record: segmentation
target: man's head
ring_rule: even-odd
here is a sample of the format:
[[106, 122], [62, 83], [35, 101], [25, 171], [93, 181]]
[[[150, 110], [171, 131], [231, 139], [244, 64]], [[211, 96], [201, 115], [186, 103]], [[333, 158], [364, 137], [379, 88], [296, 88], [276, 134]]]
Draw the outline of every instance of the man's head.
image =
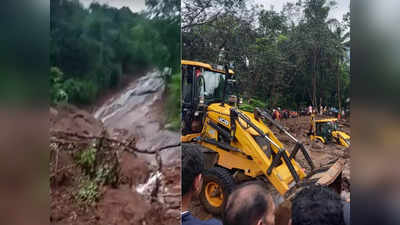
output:
[[223, 220], [223, 224], [226, 225], [274, 225], [275, 218], [274, 213], [275, 209], [275, 205], [271, 196], [263, 185], [262, 183], [254, 182], [244, 183], [240, 185], [230, 194], [228, 198], [224, 209]]
[[182, 150], [182, 176], [181, 180], [182, 184], [182, 196], [193, 193], [197, 194], [200, 192], [202, 183], [202, 178], [201, 174], [204, 168], [204, 160], [201, 152], [196, 148], [192, 146], [185, 146]]
[[292, 225], [310, 225], [308, 224], [317, 225], [345, 225], [344, 221], [341, 200], [339, 195], [335, 192], [326, 187], [319, 186], [313, 185], [302, 190], [296, 195], [292, 202]]

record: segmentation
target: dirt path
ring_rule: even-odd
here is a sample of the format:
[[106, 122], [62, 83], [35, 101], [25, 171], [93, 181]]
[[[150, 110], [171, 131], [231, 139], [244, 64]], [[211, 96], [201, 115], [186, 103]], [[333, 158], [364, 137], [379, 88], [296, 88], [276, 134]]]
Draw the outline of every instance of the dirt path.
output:
[[[155, 69], [130, 84], [124, 91], [111, 98], [95, 111], [94, 115], [97, 119], [101, 120], [111, 136], [122, 140], [134, 137], [136, 141], [136, 148], [143, 152], [149, 152], [143, 154], [137, 153], [138, 157], [147, 163], [151, 171], [151, 175], [145, 188], [138, 189], [142, 194], [146, 195], [151, 194], [153, 186], [160, 181], [164, 181], [166, 177], [170, 177], [170, 173], [175, 173], [178, 165], [180, 165], [180, 157], [179, 153], [180, 137], [178, 133], [163, 129], [166, 118], [163, 112], [164, 104], [164, 92], [165, 86], [160, 72]], [[165, 184], [161, 182], [158, 196], [165, 196], [178, 195], [177, 184], [173, 187], [169, 184]], [[177, 199], [160, 197], [160, 202], [163, 202], [176, 204]], [[178, 173], [176, 179], [180, 180]]]
[[153, 152], [157, 149], [164, 148], [168, 146], [179, 145], [180, 141], [180, 137], [178, 133], [163, 129], [165, 120], [165, 115], [163, 112], [164, 102], [164, 91], [165, 87], [160, 72], [153, 71], [148, 73], [144, 76], [133, 82], [122, 92], [108, 100], [94, 112], [94, 116], [103, 122], [105, 126], [112, 135], [133, 136], [137, 139], [136, 144], [137, 148], [147, 151]]

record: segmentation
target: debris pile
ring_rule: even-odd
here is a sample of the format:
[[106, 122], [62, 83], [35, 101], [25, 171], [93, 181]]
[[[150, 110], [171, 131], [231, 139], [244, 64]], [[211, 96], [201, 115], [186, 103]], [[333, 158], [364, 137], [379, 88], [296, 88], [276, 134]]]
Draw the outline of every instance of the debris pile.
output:
[[[280, 121], [283, 126], [298, 139], [302, 142], [309, 153], [312, 160], [317, 168], [326, 166], [332, 164], [339, 159], [344, 159], [344, 168], [342, 172], [342, 198], [347, 201], [350, 201], [350, 168], [351, 164], [350, 159], [350, 154], [351, 148], [346, 148], [340, 145], [334, 143], [324, 144], [315, 141], [311, 141], [307, 134], [308, 130], [310, 127], [310, 117], [306, 116], [302, 116], [295, 118], [291, 118]], [[290, 152], [294, 148], [294, 143], [290, 142], [288, 138], [276, 128], [272, 127], [272, 130], [277, 137], [285, 146]], [[300, 163], [303, 168], [309, 173], [310, 168], [302, 154], [301, 153], [296, 156], [296, 161]], [[346, 133], [350, 133], [350, 129], [348, 121], [340, 120], [339, 125]]]
[[[116, 224], [120, 225], [131, 224], [178, 224], [180, 220], [179, 215], [180, 199], [179, 166], [162, 166], [162, 151], [154, 151], [150, 152], [136, 149], [136, 139], [132, 136], [126, 136], [126, 132], [121, 129], [118, 135], [110, 134], [104, 127], [102, 122], [94, 118], [91, 114], [71, 106], [65, 106], [50, 109], [50, 187], [50, 224]], [[151, 164], [139, 154], [152, 155], [156, 162]]]

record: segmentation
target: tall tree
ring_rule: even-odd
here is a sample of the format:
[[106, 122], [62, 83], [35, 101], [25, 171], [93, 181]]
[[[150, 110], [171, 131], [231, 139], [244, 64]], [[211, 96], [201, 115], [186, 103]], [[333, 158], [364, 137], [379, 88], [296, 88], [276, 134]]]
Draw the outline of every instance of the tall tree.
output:
[[[336, 2], [321, 0], [304, 0], [293, 4], [287, 3], [282, 11], [278, 12], [272, 9], [266, 10], [259, 6], [246, 4], [239, 8], [231, 9], [211, 10], [204, 5], [185, 3], [192, 13], [183, 12], [183, 21], [187, 24], [182, 31], [183, 58], [188, 59], [220, 64], [229, 64], [236, 71], [236, 77], [239, 81], [240, 92], [246, 97], [258, 98], [271, 107], [279, 106], [295, 108], [311, 104], [315, 106], [321, 104], [334, 106], [338, 104], [338, 97], [347, 94], [349, 82], [349, 75], [346, 57], [342, 60], [337, 57], [344, 52], [340, 49], [345, 46], [349, 49], [347, 42], [336, 45], [340, 42], [336, 35], [336, 21], [328, 18], [329, 12]], [[341, 39], [346, 31], [342, 30]], [[344, 24], [348, 24], [348, 20], [344, 20]], [[198, 14], [197, 20], [192, 19]], [[338, 80], [340, 86], [338, 95]], [[210, 10], [211, 14], [207, 14]]]
[[238, 11], [245, 5], [245, 1], [241, 0], [182, 0], [182, 7], [181, 11], [182, 15], [182, 29], [185, 30], [192, 27], [196, 26], [209, 24], [219, 19], [223, 15], [230, 14], [234, 13]]
[[[52, 67], [57, 67], [63, 75], [62, 81], [54, 82], [54, 86], [58, 87], [67, 93], [70, 102], [78, 104], [89, 104], [104, 90], [117, 87], [122, 77], [133, 73], [137, 70], [149, 67], [169, 67], [177, 71], [179, 70], [180, 43], [179, 14], [175, 11], [178, 6], [170, 6], [164, 2], [159, 5], [149, 5], [152, 17], [145, 13], [133, 13], [127, 6], [120, 9], [94, 2], [87, 9], [77, 0], [52, 0], [50, 23], [51, 28], [50, 35], [50, 62]], [[53, 94], [58, 92], [53, 90]]]
[[308, 35], [307, 41], [308, 47], [311, 51], [312, 77], [312, 104], [315, 108], [317, 105], [317, 82], [320, 71], [318, 66], [321, 62], [321, 58], [322, 50], [325, 46], [329, 33], [328, 22], [327, 20], [330, 8], [330, 6], [334, 6], [335, 2], [331, 0], [328, 5], [326, 0], [307, 0], [303, 2], [304, 6], [304, 21], [302, 21], [304, 30]]

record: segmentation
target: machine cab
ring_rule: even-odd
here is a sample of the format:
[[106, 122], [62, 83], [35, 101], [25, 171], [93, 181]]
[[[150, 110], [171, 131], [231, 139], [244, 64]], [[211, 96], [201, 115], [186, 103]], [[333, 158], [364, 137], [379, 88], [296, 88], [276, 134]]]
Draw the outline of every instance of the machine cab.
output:
[[336, 131], [337, 129], [337, 125], [335, 121], [326, 121], [322, 122], [316, 122], [316, 134], [317, 136], [321, 136], [325, 138], [326, 139], [331, 139], [331, 135], [332, 131]]
[[337, 119], [335, 118], [324, 119], [318, 120], [315, 119], [315, 115], [312, 115], [311, 120], [311, 139], [319, 139], [322, 143], [326, 143], [333, 140], [332, 132], [336, 131], [340, 131], [339, 130], [337, 122]]
[[182, 117], [183, 127], [182, 134], [184, 135], [201, 132], [202, 127], [203, 117], [207, 106], [213, 103], [223, 102], [227, 98], [232, 100], [228, 94], [233, 93], [234, 87], [237, 84], [233, 78], [234, 71], [229, 70], [228, 77], [223, 70], [212, 66], [208, 64], [194, 61], [183, 60], [181, 61], [182, 67]]

